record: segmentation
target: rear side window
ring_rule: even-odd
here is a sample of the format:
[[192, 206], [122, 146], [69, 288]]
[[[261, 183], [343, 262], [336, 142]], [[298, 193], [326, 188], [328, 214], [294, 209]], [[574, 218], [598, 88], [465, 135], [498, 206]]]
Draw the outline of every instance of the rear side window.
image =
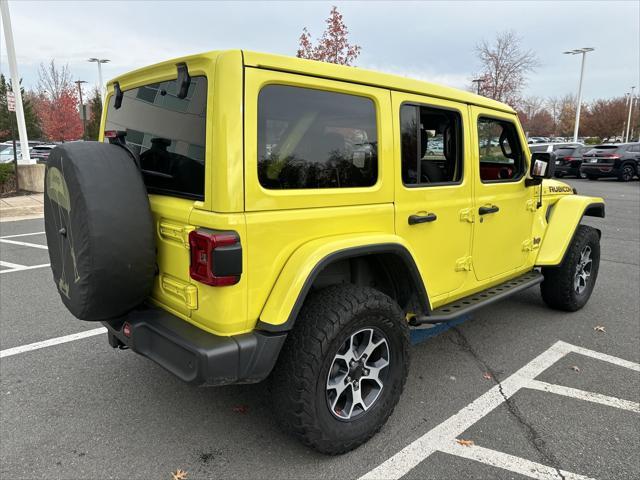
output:
[[524, 171], [524, 159], [516, 128], [512, 122], [492, 118], [480, 117], [478, 121], [478, 134], [480, 169], [480, 176], [483, 183], [514, 181], [520, 178]]
[[261, 186], [270, 189], [311, 189], [365, 187], [374, 185], [377, 181], [378, 167], [376, 112], [374, 103], [370, 98], [319, 90], [279, 85], [268, 85], [260, 91], [258, 102], [258, 176]]
[[403, 104], [400, 111], [401, 123], [402, 177], [403, 183], [408, 186], [426, 186], [432, 184], [455, 183], [460, 181], [462, 177], [462, 159], [461, 126], [460, 114], [452, 111], [417, 105]]
[[186, 98], [180, 100], [177, 96], [177, 86], [175, 80], [152, 84], [125, 91], [120, 109], [114, 109], [114, 95], [110, 99], [107, 112], [106, 130], [126, 131], [126, 144], [139, 155], [143, 177], [149, 193], [153, 193], [197, 199], [204, 199], [207, 80], [204, 76], [191, 77], [191, 82]]

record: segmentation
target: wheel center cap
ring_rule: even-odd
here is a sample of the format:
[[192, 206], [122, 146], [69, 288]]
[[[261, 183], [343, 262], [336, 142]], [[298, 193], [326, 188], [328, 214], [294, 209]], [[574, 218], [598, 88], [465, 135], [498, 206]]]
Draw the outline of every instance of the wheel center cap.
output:
[[359, 362], [351, 368], [349, 376], [353, 379], [357, 381], [359, 381], [362, 376], [363, 376], [364, 372], [364, 364], [361, 362]]

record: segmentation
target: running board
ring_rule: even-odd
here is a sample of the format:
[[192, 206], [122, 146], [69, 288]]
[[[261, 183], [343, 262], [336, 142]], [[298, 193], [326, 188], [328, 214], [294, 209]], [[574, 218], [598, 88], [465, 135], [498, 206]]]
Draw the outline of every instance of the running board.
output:
[[432, 311], [430, 315], [413, 317], [410, 321], [410, 325], [415, 326], [423, 324], [433, 324], [449, 321], [499, 300], [538, 284], [542, 282], [544, 277], [539, 271], [534, 270], [525, 274], [485, 290], [463, 298], [443, 306]]

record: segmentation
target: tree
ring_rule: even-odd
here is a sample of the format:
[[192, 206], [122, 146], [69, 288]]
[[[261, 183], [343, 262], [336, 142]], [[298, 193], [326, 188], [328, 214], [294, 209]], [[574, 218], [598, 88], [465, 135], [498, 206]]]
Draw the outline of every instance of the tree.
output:
[[524, 130], [531, 136], [549, 136], [554, 134], [555, 126], [552, 115], [547, 110], [544, 99], [537, 97], [528, 97], [520, 100], [516, 108]]
[[556, 128], [558, 135], [566, 137], [572, 136], [574, 131], [576, 110], [576, 96], [568, 94], [561, 98], [558, 103], [558, 118]]
[[528, 74], [534, 71], [539, 64], [537, 56], [533, 50], [523, 50], [521, 46], [521, 39], [512, 31], [505, 31], [497, 35], [494, 43], [490, 44], [485, 40], [476, 46], [476, 53], [481, 64], [481, 69], [479, 74], [481, 94], [488, 97], [505, 103], [514, 104], [518, 101], [520, 93], [526, 84]]
[[79, 112], [79, 103], [75, 86], [72, 81], [70, 72], [67, 65], [60, 68], [56, 67], [53, 58], [48, 65], [40, 64], [38, 87], [38, 95], [36, 103], [36, 111], [44, 134], [50, 141], [67, 141], [82, 138], [83, 128]]
[[329, 16], [325, 21], [327, 26], [317, 44], [314, 47], [310, 32], [305, 26], [299, 40], [299, 47], [296, 55], [300, 58], [310, 59], [343, 65], [352, 65], [360, 53], [361, 47], [357, 45], [348, 43], [348, 30], [343, 20], [342, 16], [338, 11], [336, 6], [333, 6]]
[[86, 129], [87, 140], [97, 140], [100, 132], [100, 125], [102, 113], [102, 100], [100, 92], [98, 88], [94, 88], [93, 94], [88, 103], [89, 112], [90, 111]]
[[621, 134], [626, 124], [628, 112], [627, 100], [623, 97], [609, 99], [598, 99], [589, 104], [585, 112], [581, 123], [580, 132], [586, 135], [598, 137], [604, 140], [617, 136]]
[[[10, 82], [7, 82], [3, 74], [0, 74], [0, 142], [11, 139], [11, 122], [13, 122], [16, 137], [17, 135], [17, 129], [16, 116], [15, 112], [8, 112], [7, 103], [7, 91], [12, 91], [12, 86]], [[21, 85], [21, 91], [28, 139], [39, 139], [42, 134], [34, 108], [33, 99], [33, 94], [30, 92], [25, 92]]]

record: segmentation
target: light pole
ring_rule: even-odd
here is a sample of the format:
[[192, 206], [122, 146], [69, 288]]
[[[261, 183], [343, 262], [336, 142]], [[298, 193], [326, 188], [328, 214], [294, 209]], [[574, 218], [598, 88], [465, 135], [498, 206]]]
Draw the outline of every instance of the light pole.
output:
[[472, 83], [475, 83], [477, 86], [477, 94], [480, 95], [480, 87], [482, 82], [483, 84], [484, 80], [485, 79], [479, 78], [477, 79], [472, 79]]
[[594, 50], [594, 48], [588, 47], [578, 49], [562, 52], [565, 54], [574, 55], [578, 54], [582, 54], [581, 70], [578, 93], [576, 113], [574, 131], [574, 143], [577, 142], [578, 136], [580, 116], [581, 107], [582, 91], [582, 86], [584, 73], [586, 53]]
[[634, 98], [633, 94], [636, 87], [632, 85], [631, 90], [629, 104], [628, 118], [627, 121], [626, 131], [625, 140], [624, 138], [625, 143], [629, 141], [630, 124], [631, 120], [632, 109], [633, 109]]
[[78, 88], [79, 93], [80, 105], [82, 115], [83, 127], [83, 140], [86, 140], [86, 113], [85, 108], [83, 102], [82, 93], [82, 89], [81, 85], [88, 82], [82, 80], [77, 80], [75, 82]]
[[99, 86], [99, 91], [102, 98], [103, 96], [103, 84], [101, 68], [101, 64], [110, 62], [110, 60], [108, 59], [102, 59], [94, 57], [88, 59], [88, 63], [89, 62], [97, 63], [98, 68]]

